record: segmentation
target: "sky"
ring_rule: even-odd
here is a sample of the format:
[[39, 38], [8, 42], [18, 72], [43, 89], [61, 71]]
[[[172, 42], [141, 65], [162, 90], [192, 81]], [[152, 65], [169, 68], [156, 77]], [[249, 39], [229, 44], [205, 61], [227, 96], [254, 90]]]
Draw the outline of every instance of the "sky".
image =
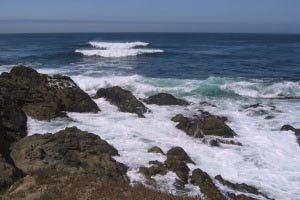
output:
[[17, 32], [133, 32], [230, 32], [245, 32], [300, 33], [300, 0], [0, 0], [0, 33]]

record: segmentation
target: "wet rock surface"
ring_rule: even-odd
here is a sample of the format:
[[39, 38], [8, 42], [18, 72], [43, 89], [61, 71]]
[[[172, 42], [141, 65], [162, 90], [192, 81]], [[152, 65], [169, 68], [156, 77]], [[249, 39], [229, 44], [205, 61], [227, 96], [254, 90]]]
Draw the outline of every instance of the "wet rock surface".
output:
[[165, 154], [161, 148], [157, 146], [155, 146], [148, 149], [149, 154], [150, 153], [156, 153], [160, 154], [165, 155]]
[[179, 129], [183, 131], [188, 135], [198, 138], [201, 138], [207, 135], [218, 136], [226, 138], [231, 138], [235, 136], [236, 136], [236, 134], [224, 121], [224, 119], [210, 114], [205, 113], [200, 116], [189, 117], [185, 117], [183, 114], [179, 114], [172, 118], [171, 120], [178, 123], [176, 126]]
[[25, 111], [27, 115], [40, 120], [49, 120], [56, 117], [66, 117], [64, 111], [77, 112], [98, 112], [99, 109], [95, 102], [84, 92], [79, 88], [73, 80], [66, 76], [57, 75], [51, 76], [39, 73], [33, 69], [23, 66], [13, 67], [10, 73], [2, 73], [0, 76], [0, 88], [2, 94], [11, 98]]
[[214, 178], [217, 180], [222, 184], [230, 188], [240, 192], [253, 194], [256, 195], [262, 196], [267, 199], [271, 199], [268, 196], [259, 191], [256, 187], [248, 185], [244, 183], [233, 183], [227, 180], [223, 179], [224, 178], [220, 175], [218, 175]]
[[294, 128], [293, 126], [286, 124], [288, 125], [283, 125], [280, 130], [283, 131], [290, 131], [294, 132], [294, 133], [296, 137], [296, 139], [299, 145], [300, 145], [300, 129]]
[[195, 169], [192, 173], [191, 179], [191, 183], [199, 187], [201, 192], [205, 195], [207, 199], [212, 200], [226, 200], [225, 196], [223, 196], [223, 195], [215, 185], [209, 175], [205, 172], [200, 169]]
[[52, 169], [67, 171], [74, 173], [86, 174], [93, 175], [104, 180], [110, 180], [127, 181], [126, 173], [127, 167], [122, 164], [115, 161], [112, 156], [118, 156], [118, 151], [112, 146], [98, 136], [80, 130], [75, 127], [71, 127], [53, 134], [35, 135], [26, 137], [11, 146], [11, 157], [17, 167], [26, 173], [34, 173], [39, 170]]
[[123, 89], [122, 88], [118, 86], [113, 86], [115, 87], [106, 88], [102, 88], [98, 90], [94, 98], [104, 98], [112, 104], [118, 107], [121, 112], [124, 112], [135, 113], [140, 117], [144, 117], [145, 113], [150, 111], [146, 106], [133, 95], [130, 91]]
[[159, 93], [157, 94], [156, 94], [147, 98], [148, 99], [144, 99], [144, 102], [148, 104], [165, 105], [175, 105], [186, 106], [190, 104], [186, 101], [181, 99], [179, 99], [170, 94], [166, 93]]

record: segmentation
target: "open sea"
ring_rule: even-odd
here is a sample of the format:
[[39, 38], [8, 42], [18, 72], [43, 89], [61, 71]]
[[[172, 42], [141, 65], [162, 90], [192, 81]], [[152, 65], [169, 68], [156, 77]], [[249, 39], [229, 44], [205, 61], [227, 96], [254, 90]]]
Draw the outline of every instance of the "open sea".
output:
[[[71, 119], [56, 119], [50, 122], [28, 119], [29, 134], [55, 132], [69, 126], [76, 126], [81, 129], [97, 134], [117, 148], [121, 156], [115, 159], [129, 166], [128, 175], [132, 182], [138, 181], [145, 182], [144, 177], [138, 173], [138, 166], [147, 165], [150, 160], [164, 160], [165, 156], [147, 153], [147, 149], [153, 146], [159, 146], [165, 151], [174, 146], [182, 146], [195, 162], [197, 166], [189, 165], [190, 169], [201, 168], [213, 177], [220, 174], [229, 181], [254, 185], [271, 197], [280, 200], [300, 200], [300, 147], [293, 132], [280, 132], [281, 125], [288, 124], [300, 129], [300, 35], [250, 34], [209, 34], [141, 33], [101, 33], [75, 34], [0, 34], [0, 72], [9, 71], [12, 66], [22, 64], [33, 67], [42, 73], [53, 74], [64, 74], [70, 76], [83, 90], [92, 96], [100, 88], [118, 85], [131, 91], [140, 99], [159, 92], [166, 92], [194, 103], [190, 107], [146, 105], [154, 112], [146, 114], [146, 119], [138, 118], [133, 114], [119, 112], [116, 107], [101, 99], [95, 100], [102, 111], [96, 114], [67, 113]], [[196, 114], [199, 109], [208, 111], [214, 114], [228, 117], [229, 121], [228, 125], [238, 134], [237, 140], [241, 142], [243, 146], [224, 145], [220, 147], [211, 147], [197, 139], [190, 137], [175, 127], [176, 123], [172, 122], [170, 118], [182, 112], [187, 115]], [[175, 176], [172, 172], [166, 175], [155, 177], [162, 190], [177, 193], [172, 184]], [[186, 191], [180, 191], [191, 195], [199, 194], [198, 188], [188, 185]], [[247, 108], [247, 106], [260, 103], [257, 108]], [[216, 107], [199, 103], [205, 101], [215, 105]]]

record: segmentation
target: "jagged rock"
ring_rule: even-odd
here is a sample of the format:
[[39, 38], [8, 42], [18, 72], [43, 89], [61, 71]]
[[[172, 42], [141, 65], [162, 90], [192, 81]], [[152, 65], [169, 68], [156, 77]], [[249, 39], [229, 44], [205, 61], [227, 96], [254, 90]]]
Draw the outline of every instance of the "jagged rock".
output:
[[149, 153], [158, 153], [164, 155], [165, 155], [165, 154], [161, 148], [157, 146], [153, 146], [155, 147], [152, 147], [149, 149], [148, 150]]
[[167, 173], [167, 169], [164, 164], [158, 161], [151, 161], [148, 163], [153, 165], [147, 168], [148, 167], [140, 167], [139, 169], [139, 173], [142, 173], [147, 179], [151, 179], [153, 175], [154, 176], [159, 174], [162, 175], [166, 175]]
[[249, 197], [243, 194], [237, 195], [236, 195], [232, 193], [228, 193], [227, 195], [229, 199], [230, 200], [259, 200], [251, 197]]
[[243, 146], [242, 143], [239, 142], [234, 140], [226, 140], [217, 138], [215, 139], [210, 139], [204, 138], [202, 141], [206, 144], [208, 144], [213, 147], [218, 147], [222, 145], [220, 144], [226, 144], [230, 145]]
[[130, 91], [123, 89], [122, 88], [118, 86], [113, 86], [115, 87], [106, 88], [102, 88], [98, 90], [94, 98], [104, 98], [110, 102], [112, 104], [118, 107], [121, 112], [123, 112], [136, 113], [139, 117], [143, 117], [145, 113], [150, 111], [147, 107], [134, 96]]
[[13, 184], [15, 181], [24, 176], [24, 173], [22, 172], [13, 165], [10, 160], [5, 159], [0, 152], [0, 193], [1, 191], [1, 190]]
[[168, 158], [165, 162], [165, 164], [168, 170], [173, 171], [184, 183], [188, 183], [188, 177], [190, 169], [189, 168], [184, 161], [180, 160], [178, 160], [172, 157], [173, 158]]
[[171, 120], [178, 123], [176, 127], [181, 130], [185, 132], [186, 134], [197, 138], [201, 138], [205, 135], [210, 135], [219, 136], [227, 138], [230, 138], [236, 136], [236, 134], [230, 127], [225, 124], [224, 120], [210, 114], [203, 114], [200, 116], [190, 117], [186, 117], [181, 114], [179, 114], [174, 117]]
[[253, 186], [248, 185], [244, 183], [233, 183], [227, 180], [224, 180], [222, 176], [220, 175], [218, 175], [214, 178], [217, 180], [222, 184], [230, 188], [240, 192], [253, 194], [256, 195], [260, 195], [266, 198], [267, 199], [271, 199], [268, 196], [260, 192], [259, 191], [258, 189]]
[[170, 149], [167, 153], [167, 159], [173, 159], [186, 162], [186, 163], [190, 163], [195, 164], [194, 162], [184, 150], [183, 148], [179, 147], [174, 147]]
[[10, 97], [20, 105], [27, 115], [40, 120], [49, 120], [56, 117], [62, 117], [66, 116], [64, 111], [77, 112], [98, 112], [99, 109], [95, 102], [84, 92], [77, 86], [75, 82], [68, 77], [59, 75], [51, 76], [43, 74], [40, 74], [36, 71], [28, 67], [18, 66], [12, 69], [10, 73], [2, 73], [0, 77], [0, 87], [2, 94]]
[[26, 137], [15, 143], [11, 147], [11, 156], [16, 166], [26, 173], [33, 173], [40, 170], [53, 169], [72, 172], [73, 173], [77, 173], [93, 175], [105, 180], [110, 180], [127, 181], [126, 173], [127, 167], [122, 164], [115, 161], [112, 156], [118, 156], [118, 151], [112, 146], [98, 136], [91, 133], [85, 132], [80, 130], [75, 127], [71, 127], [53, 134], [35, 135]]
[[205, 195], [208, 200], [227, 200], [215, 185], [209, 175], [205, 172], [200, 169], [195, 169], [192, 173], [191, 179], [191, 183], [199, 187], [201, 192]]
[[177, 105], [186, 106], [190, 104], [186, 101], [181, 99], [179, 99], [170, 94], [166, 93], [159, 93], [152, 96], [151, 96], [144, 100], [144, 102], [148, 104], [165, 105]]
[[12, 99], [11, 99], [0, 94], [0, 190], [9, 186], [15, 181], [23, 176], [23, 174], [20, 170], [15, 167], [13, 162], [10, 157], [10, 152], [9, 148], [12, 143], [26, 136], [27, 134], [27, 118], [24, 112], [19, 108], [17, 104], [14, 103]]

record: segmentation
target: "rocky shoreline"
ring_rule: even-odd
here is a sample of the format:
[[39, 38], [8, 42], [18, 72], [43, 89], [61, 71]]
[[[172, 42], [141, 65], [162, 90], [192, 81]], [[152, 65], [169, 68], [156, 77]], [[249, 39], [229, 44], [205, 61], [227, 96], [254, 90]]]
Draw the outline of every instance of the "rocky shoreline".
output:
[[[134, 113], [138, 117], [145, 118], [145, 113], [153, 112], [146, 106], [153, 104], [161, 106], [175, 105], [180, 106], [189, 106], [191, 103], [167, 93], [159, 93], [144, 99], [137, 98], [129, 91], [117, 86], [106, 88], [99, 88], [95, 96], [91, 97], [78, 87], [72, 79], [66, 76], [57, 75], [51, 76], [39, 73], [33, 69], [23, 66], [16, 66], [8, 73], [1, 73], [0, 78], [0, 194], [0, 199], [98, 199], [106, 194], [94, 192], [101, 188], [115, 186], [116, 191], [112, 192], [110, 197], [104, 197], [110, 199], [138, 199], [137, 191], [149, 192], [149, 196], [145, 195], [143, 199], [150, 199], [151, 195], [163, 195], [159, 199], [185, 199], [236, 200], [272, 199], [255, 187], [244, 183], [233, 183], [225, 179], [220, 175], [212, 177], [200, 168], [191, 168], [195, 163], [182, 147], [175, 146], [165, 152], [157, 146], [150, 148], [148, 153], [158, 153], [166, 158], [164, 162], [154, 160], [149, 162], [150, 167], [140, 166], [139, 171], [146, 179], [147, 187], [159, 189], [153, 177], [157, 175], [163, 176], [170, 172], [176, 173], [177, 179], [173, 184], [177, 190], [185, 190], [185, 185], [190, 183], [198, 187], [201, 192], [202, 196], [198, 197], [177, 197], [145, 188], [137, 183], [132, 187], [128, 186], [131, 182], [127, 174], [128, 167], [114, 159], [119, 155], [117, 149], [95, 134], [83, 131], [75, 127], [70, 127], [55, 133], [37, 134], [27, 137], [27, 116], [39, 120], [51, 120], [58, 117], [68, 118], [66, 112], [91, 113], [102, 112], [93, 99], [103, 98], [111, 104], [117, 107], [120, 112]], [[202, 110], [200, 115], [192, 114], [188, 116], [180, 113], [170, 119], [182, 133], [197, 139], [203, 143], [213, 147], [218, 147], [225, 144], [243, 146], [238, 140], [238, 135], [226, 124], [227, 118], [223, 116], [216, 116]], [[299, 143], [300, 130], [285, 124], [281, 130], [294, 132]], [[71, 194], [67, 195], [60, 190], [73, 191], [69, 186], [81, 192], [76, 198]], [[86, 182], [89, 187], [81, 191], [79, 182]], [[112, 195], [119, 192], [123, 194], [118, 197]]]

